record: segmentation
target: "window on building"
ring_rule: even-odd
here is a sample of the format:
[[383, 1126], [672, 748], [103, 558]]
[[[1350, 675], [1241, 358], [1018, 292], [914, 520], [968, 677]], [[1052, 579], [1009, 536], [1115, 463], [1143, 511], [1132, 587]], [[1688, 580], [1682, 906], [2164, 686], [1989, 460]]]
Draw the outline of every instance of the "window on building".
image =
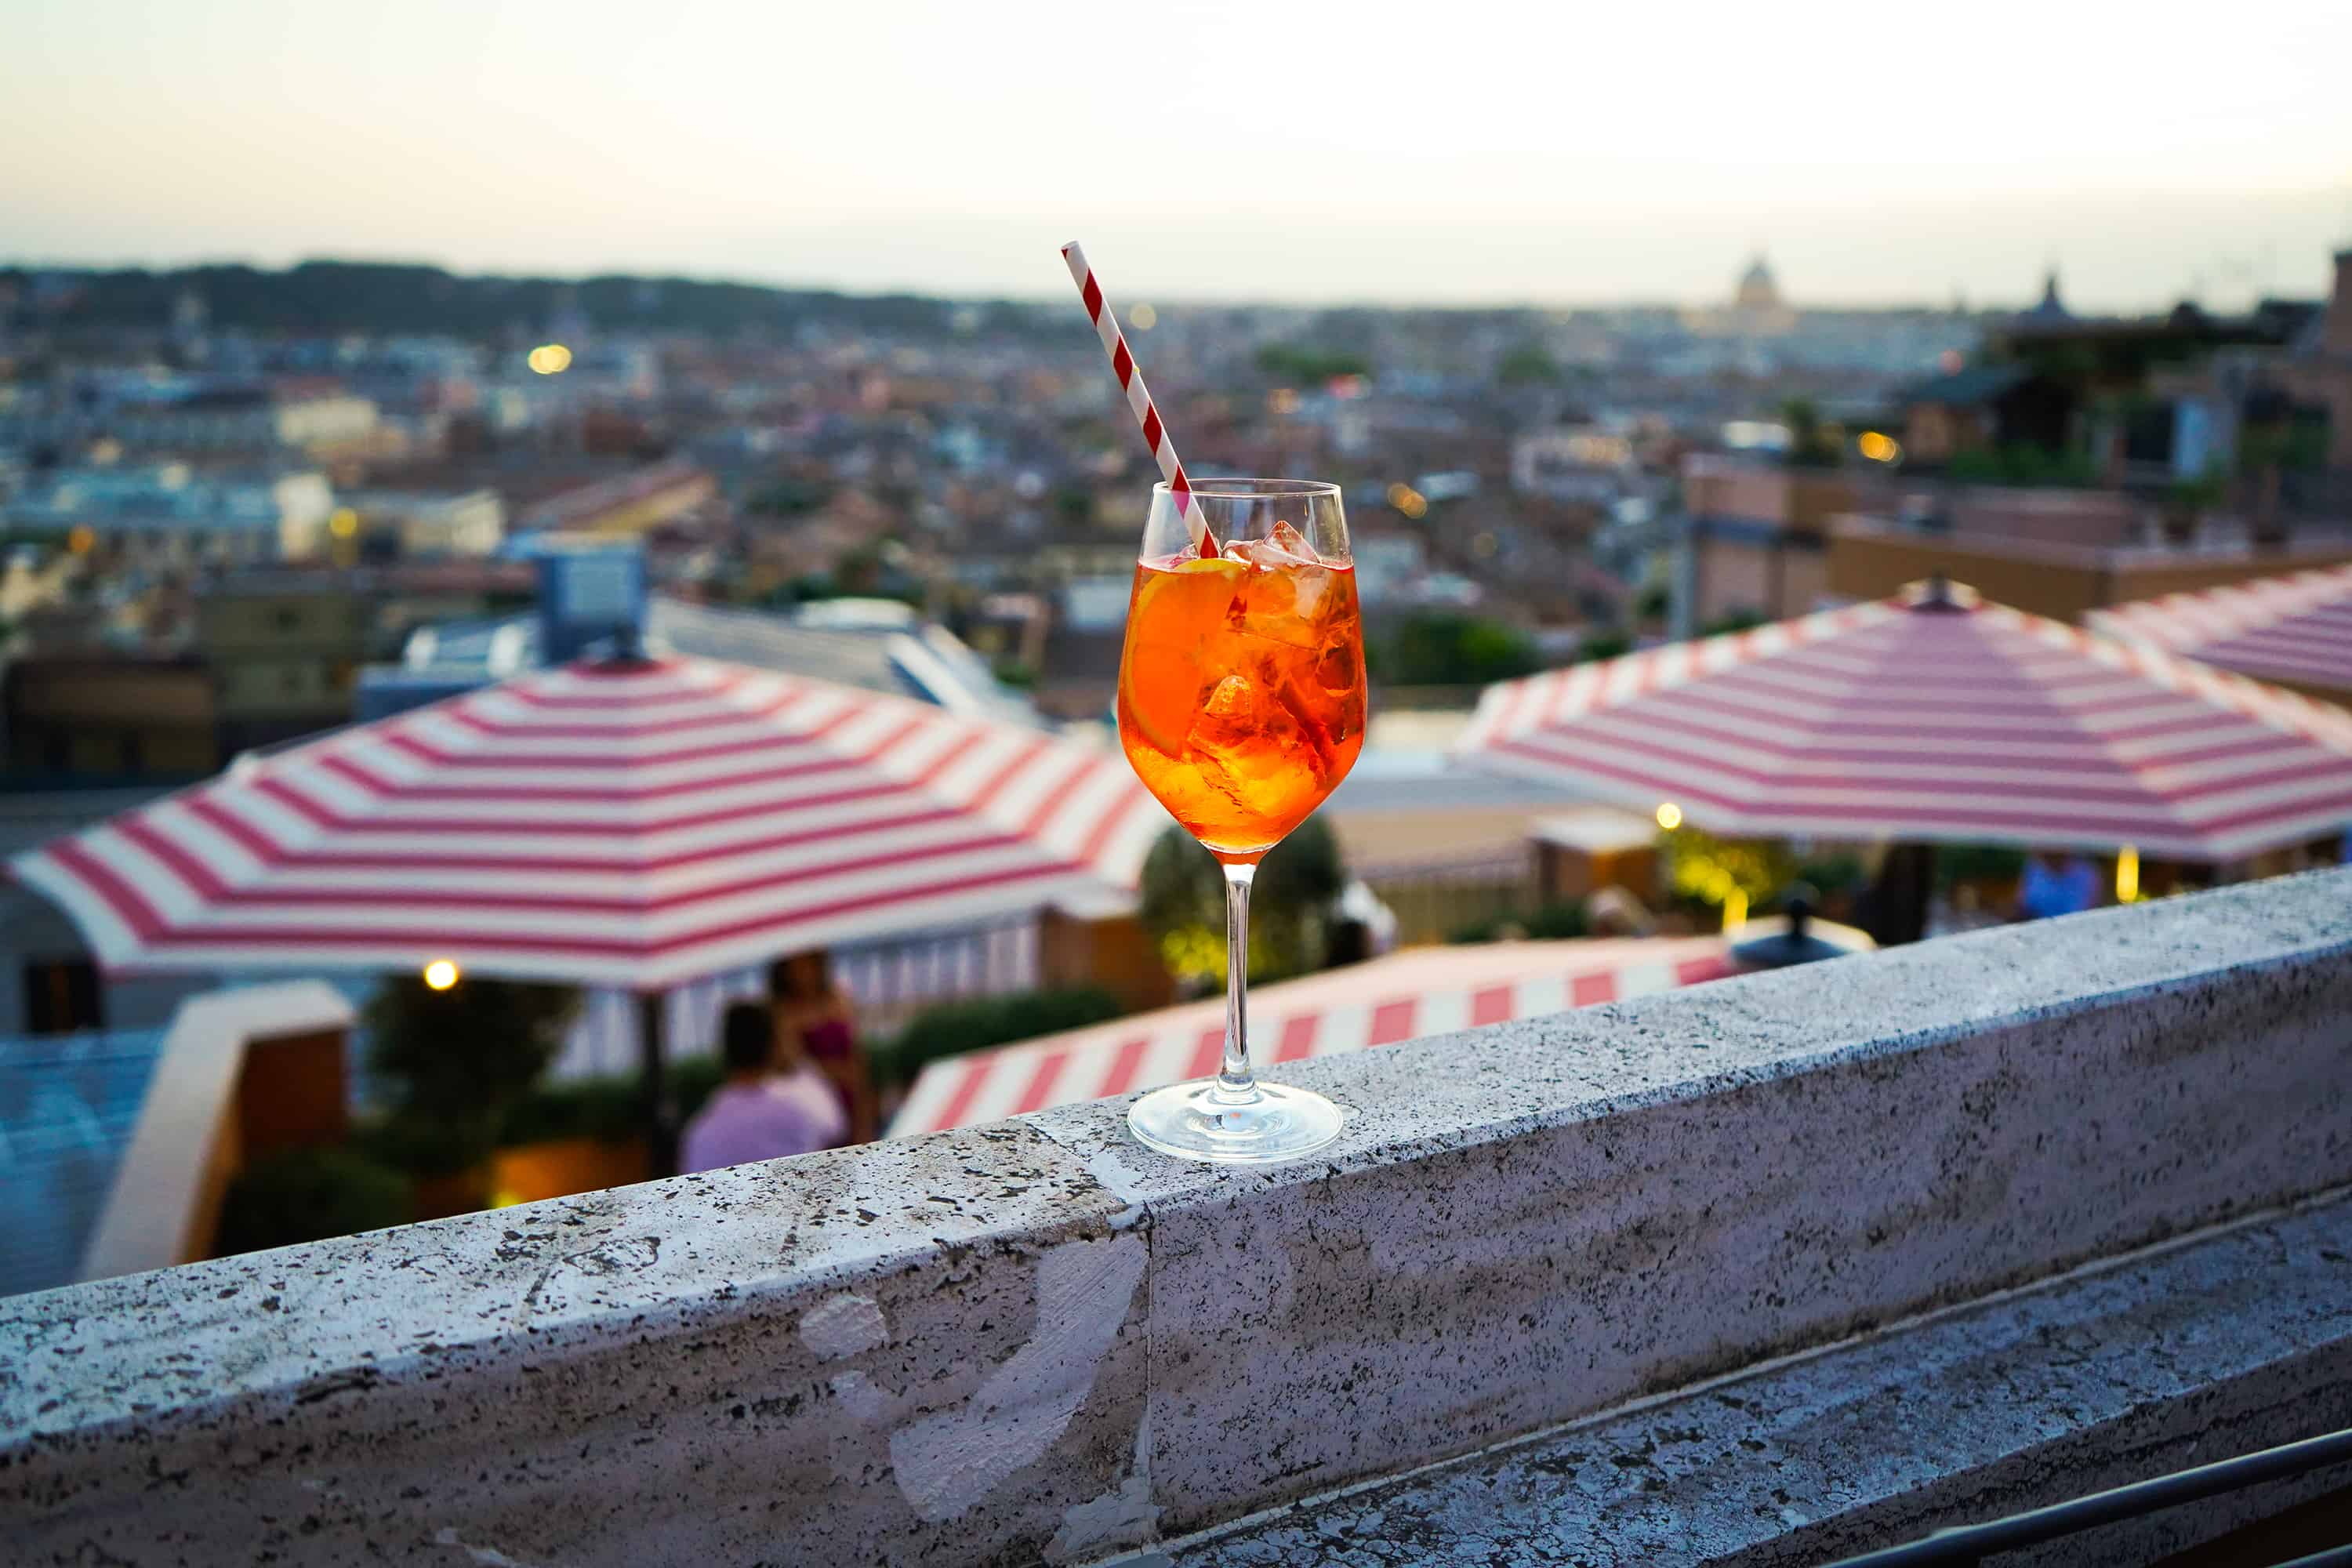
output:
[[102, 994], [95, 965], [87, 958], [29, 959], [24, 966], [25, 1022], [26, 1033], [36, 1036], [103, 1027]]

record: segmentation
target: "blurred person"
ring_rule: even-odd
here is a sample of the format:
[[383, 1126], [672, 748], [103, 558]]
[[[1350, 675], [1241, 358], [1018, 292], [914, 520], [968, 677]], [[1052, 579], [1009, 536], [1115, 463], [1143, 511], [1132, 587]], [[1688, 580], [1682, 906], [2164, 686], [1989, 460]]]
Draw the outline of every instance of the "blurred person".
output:
[[2021, 875], [2018, 901], [2020, 919], [2034, 920], [2078, 912], [2095, 907], [2101, 899], [2101, 879], [2098, 869], [2081, 854], [2061, 855], [2039, 850], [2029, 857]]
[[722, 1019], [722, 1053], [729, 1076], [685, 1129], [679, 1168], [688, 1173], [812, 1152], [839, 1144], [848, 1123], [831, 1085], [793, 1047], [780, 1048], [775, 1022], [768, 1008], [755, 1002], [738, 1002], [728, 1006]]
[[827, 954], [820, 949], [789, 954], [773, 962], [769, 970], [769, 994], [779, 1036], [803, 1052], [833, 1088], [847, 1121], [850, 1142], [869, 1142], [878, 1134], [877, 1103], [867, 1063], [858, 1047], [848, 1002], [833, 982]]

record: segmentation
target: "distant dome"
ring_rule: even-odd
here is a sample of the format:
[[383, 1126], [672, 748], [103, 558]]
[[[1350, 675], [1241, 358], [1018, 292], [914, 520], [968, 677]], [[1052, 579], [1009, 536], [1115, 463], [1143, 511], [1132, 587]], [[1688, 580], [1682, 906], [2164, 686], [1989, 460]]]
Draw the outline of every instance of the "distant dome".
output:
[[1759, 254], [1741, 277], [1735, 291], [1735, 304], [1742, 309], [1763, 310], [1776, 309], [1781, 302], [1775, 279], [1764, 258]]
[[2046, 272], [2044, 291], [2041, 300], [2027, 315], [2030, 320], [2043, 321], [2061, 321], [2072, 320], [2072, 313], [2064, 306], [2060, 299], [2058, 274], [2054, 268]]

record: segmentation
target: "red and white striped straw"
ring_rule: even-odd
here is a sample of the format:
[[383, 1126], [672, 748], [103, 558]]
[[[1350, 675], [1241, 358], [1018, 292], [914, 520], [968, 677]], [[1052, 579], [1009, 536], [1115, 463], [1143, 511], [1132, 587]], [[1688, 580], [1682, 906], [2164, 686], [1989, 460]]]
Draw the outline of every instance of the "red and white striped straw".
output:
[[1166, 433], [1144, 381], [1079, 244], [1074, 241], [1061, 247], [1064, 258], [1129, 403], [1174, 499], [1180, 505], [1194, 547], [1205, 558], [1220, 552], [1191, 487], [1187, 474]]

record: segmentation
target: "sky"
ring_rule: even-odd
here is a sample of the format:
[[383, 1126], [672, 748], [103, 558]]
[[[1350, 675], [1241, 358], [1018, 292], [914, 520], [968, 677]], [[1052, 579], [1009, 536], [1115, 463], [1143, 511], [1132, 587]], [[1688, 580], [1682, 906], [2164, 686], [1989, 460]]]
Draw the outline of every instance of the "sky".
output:
[[461, 0], [0, 0], [0, 259], [88, 265], [361, 257], [570, 276], [623, 269], [877, 290], [1045, 298], [1068, 287], [1055, 247], [1080, 237], [1115, 297], [1549, 305], [1719, 299], [1759, 250], [1796, 304], [2017, 304], [2054, 264], [2075, 309], [2158, 309], [2189, 294], [2230, 309], [2263, 291], [2315, 297], [2352, 232], [2352, 4], [2278, 0], [2169, 8], [2089, 0], [1920, 5], [1544, 5], [1512, 0], [1097, 4]]

